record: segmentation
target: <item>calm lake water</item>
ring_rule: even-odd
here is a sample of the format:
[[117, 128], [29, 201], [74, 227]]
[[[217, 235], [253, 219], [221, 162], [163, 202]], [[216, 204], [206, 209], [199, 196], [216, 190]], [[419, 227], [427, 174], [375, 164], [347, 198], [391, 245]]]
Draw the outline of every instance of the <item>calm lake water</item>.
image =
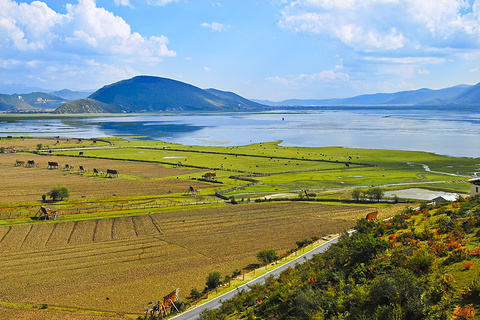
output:
[[147, 139], [159, 140], [190, 145], [218, 145], [231, 146], [262, 142], [282, 140], [282, 145], [311, 147], [326, 146], [339, 146], [357, 148], [391, 149], [425, 151], [454, 156], [480, 157], [480, 111], [475, 108], [457, 108], [453, 110], [447, 108], [377, 107], [328, 107], [320, 109], [295, 110], [255, 113], [219, 113], [164, 115], [128, 115], [120, 117], [97, 117], [54, 119], [14, 120], [0, 119], [0, 135], [29, 136], [59, 136], [67, 138], [86, 138], [112, 136], [143, 136]]

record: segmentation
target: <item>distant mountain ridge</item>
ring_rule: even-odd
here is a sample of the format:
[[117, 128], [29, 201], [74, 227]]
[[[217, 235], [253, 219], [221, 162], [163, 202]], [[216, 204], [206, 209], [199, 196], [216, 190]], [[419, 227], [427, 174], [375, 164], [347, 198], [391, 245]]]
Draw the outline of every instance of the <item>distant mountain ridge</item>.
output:
[[62, 98], [69, 101], [86, 98], [94, 92], [92, 91], [73, 91], [66, 89], [65, 89], [57, 91], [51, 92], [51, 94]]
[[347, 98], [323, 99], [292, 99], [276, 102], [265, 100], [249, 100], [231, 92], [222, 91], [217, 89], [202, 89], [192, 85], [171, 79], [153, 76], [139, 76], [121, 81], [107, 85], [92, 93], [68, 90], [66, 89], [49, 93], [41, 92], [35, 92], [23, 94], [0, 94], [0, 111], [9, 112], [43, 112], [55, 109], [54, 113], [100, 113], [178, 111], [238, 111], [261, 110], [282, 107], [324, 106], [446, 106], [480, 106], [480, 83], [475, 85], [459, 85], [447, 88], [435, 90], [424, 88], [416, 90], [387, 93], [365, 94]]
[[57, 108], [68, 101], [57, 96], [56, 96], [43, 92], [33, 92], [26, 94], [14, 94], [10, 95], [0, 94], [0, 111], [8, 111], [12, 112], [19, 111], [26, 111], [28, 112], [42, 110], [53, 110]]
[[[457, 104], [480, 105], [480, 83], [474, 86], [466, 85], [462, 85], [436, 90], [428, 89], [424, 88], [410, 91], [404, 91], [393, 93], [382, 93], [361, 95], [347, 98], [325, 99], [291, 99], [278, 102], [274, 102], [266, 100], [253, 100], [260, 103], [271, 106], [324, 106], [369, 105], [389, 105], [393, 106], [398, 105], [434, 105]], [[470, 92], [468, 96], [464, 96], [465, 92]]]

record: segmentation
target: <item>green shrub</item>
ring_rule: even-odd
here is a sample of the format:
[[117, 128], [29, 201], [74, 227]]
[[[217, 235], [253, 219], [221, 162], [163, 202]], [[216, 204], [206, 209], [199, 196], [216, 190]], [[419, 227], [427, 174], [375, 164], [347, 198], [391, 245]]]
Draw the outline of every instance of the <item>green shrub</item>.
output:
[[213, 271], [215, 272], [210, 273], [207, 278], [206, 283], [207, 288], [211, 290], [217, 288], [221, 283], [220, 279], [221, 277], [220, 273], [217, 271]]
[[271, 263], [272, 262], [278, 259], [277, 253], [276, 250], [272, 249], [265, 249], [258, 252], [257, 257], [257, 259], [265, 264]]

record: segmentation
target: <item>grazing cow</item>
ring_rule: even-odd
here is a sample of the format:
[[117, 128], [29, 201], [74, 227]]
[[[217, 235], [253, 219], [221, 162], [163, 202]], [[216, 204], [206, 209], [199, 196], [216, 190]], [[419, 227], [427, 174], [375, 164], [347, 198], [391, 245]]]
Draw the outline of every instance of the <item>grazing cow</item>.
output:
[[36, 167], [37, 165], [37, 163], [33, 160], [28, 160], [27, 163], [26, 167]]
[[79, 152], [79, 156], [83, 156], [84, 154], [84, 152]]
[[210, 179], [212, 180], [216, 178], [216, 173], [214, 172], [208, 172], [203, 175], [202, 176], [203, 178], [207, 179], [211, 180]]
[[64, 169], [67, 170], [74, 170], [74, 166], [72, 165], [66, 164]]
[[15, 165], [13, 166], [17, 167], [19, 166], [23, 166], [25, 165], [25, 161], [16, 160]]
[[107, 169], [107, 173], [106, 176], [109, 177], [118, 177], [118, 171], [116, 170], [111, 169]]
[[50, 161], [49, 160], [47, 168], [50, 169], [58, 169], [59, 167], [59, 166], [58, 162], [54, 162]]
[[93, 174], [94, 176], [98, 176], [100, 172], [98, 169], [94, 168], [93, 170]]
[[377, 219], [378, 211], [373, 211], [375, 212], [371, 212], [366, 215], [365, 219], [368, 221], [376, 221]]
[[79, 171], [82, 172], [88, 172], [88, 169], [84, 168], [83, 166], [79, 166]]

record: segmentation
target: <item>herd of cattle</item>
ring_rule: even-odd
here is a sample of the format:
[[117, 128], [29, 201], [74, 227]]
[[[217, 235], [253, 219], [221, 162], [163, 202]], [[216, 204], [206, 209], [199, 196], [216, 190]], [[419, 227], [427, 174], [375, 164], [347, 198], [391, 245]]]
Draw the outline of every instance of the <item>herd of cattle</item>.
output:
[[[95, 168], [94, 167], [93, 172], [93, 176], [103, 176], [113, 178], [118, 176], [118, 171], [113, 169], [107, 169], [106, 172]], [[14, 167], [21, 167], [21, 166], [30, 168], [38, 166], [38, 163], [33, 160], [24, 161], [16, 160]], [[59, 169], [61, 168], [58, 162], [48, 161], [47, 169]], [[76, 167], [67, 163], [62, 169], [69, 171], [74, 171]], [[89, 171], [83, 166], [79, 166], [78, 172], [82, 173], [86, 173]]]

